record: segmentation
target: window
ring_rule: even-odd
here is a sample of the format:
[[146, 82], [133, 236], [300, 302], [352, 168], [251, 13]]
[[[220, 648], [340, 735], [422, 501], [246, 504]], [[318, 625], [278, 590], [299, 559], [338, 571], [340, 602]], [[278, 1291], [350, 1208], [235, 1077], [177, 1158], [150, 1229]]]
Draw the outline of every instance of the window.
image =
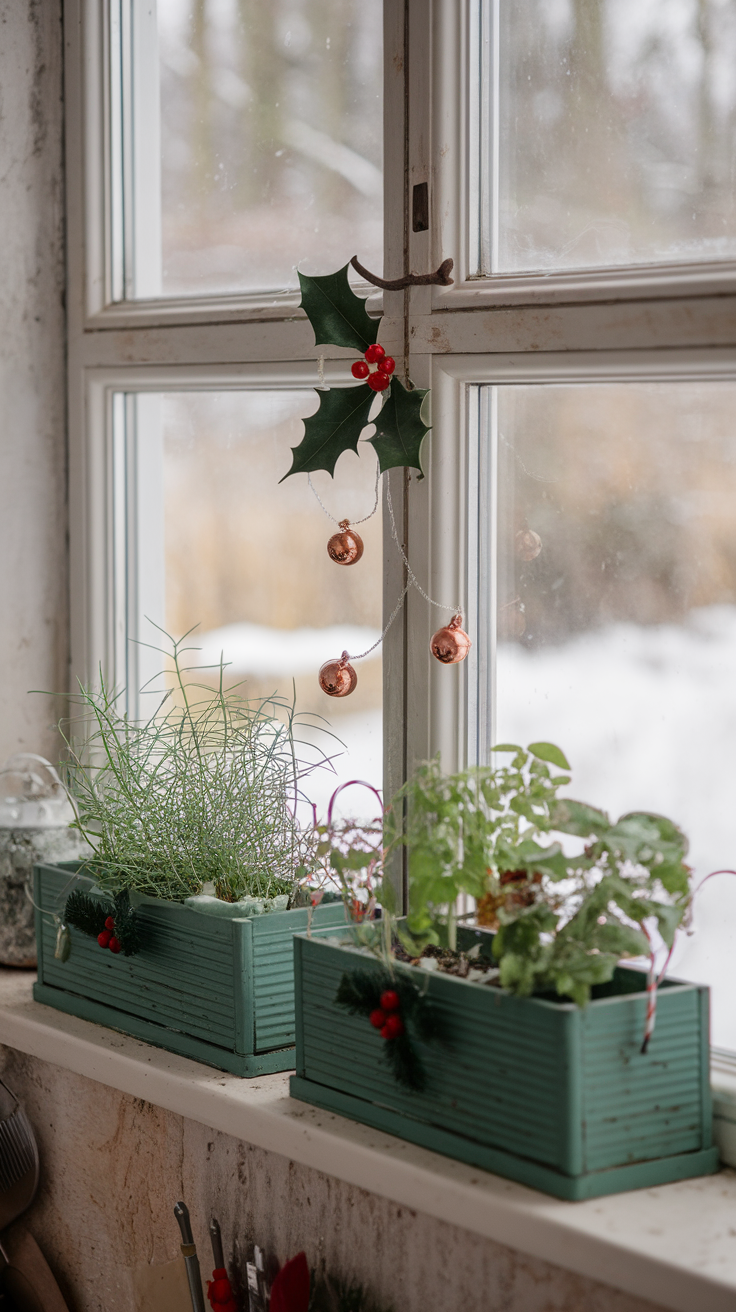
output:
[[[611, 811], [634, 804], [669, 811], [691, 830], [696, 880], [712, 866], [733, 866], [727, 825], [732, 701], [728, 679], [736, 610], [732, 486], [736, 262], [734, 7], [729, 0], [558, 0], [542, 6], [522, 0], [384, 0], [381, 29], [378, 0], [199, 1], [77, 0], [70, 12], [70, 104], [70, 373], [75, 673], [122, 665], [149, 609], [180, 627], [200, 618], [207, 639], [243, 653], [254, 631], [349, 625], [375, 632], [402, 592], [404, 567], [388, 532], [372, 520], [361, 586], [328, 573], [319, 545], [331, 526], [307, 488], [275, 482], [288, 463], [289, 427], [311, 408], [319, 378], [349, 384], [350, 352], [315, 347], [295, 290], [295, 267], [329, 273], [354, 254], [387, 277], [431, 271], [452, 256], [454, 284], [370, 295], [371, 312], [384, 312], [380, 338], [418, 387], [432, 386], [433, 431], [425, 446], [425, 479], [395, 470], [388, 476], [399, 532], [421, 586], [442, 602], [462, 599], [474, 646], [464, 666], [440, 668], [427, 650], [438, 615], [412, 590], [377, 659], [359, 667], [361, 705], [350, 703], [363, 728], [378, 711], [382, 669], [385, 790], [390, 794], [416, 762], [440, 750], [447, 769], [485, 758], [497, 736], [554, 736], [571, 755], [579, 791]], [[712, 880], [696, 905], [697, 938], [684, 941], [675, 969], [714, 984], [714, 1042], [736, 1051], [728, 967], [736, 915], [736, 880]], [[344, 482], [317, 489], [336, 518], [371, 499], [371, 464], [345, 457]], [[278, 536], [279, 595], [263, 585], [262, 515]], [[287, 647], [274, 644], [252, 679], [275, 677]], [[413, 205], [421, 183], [429, 187], [429, 226]]]

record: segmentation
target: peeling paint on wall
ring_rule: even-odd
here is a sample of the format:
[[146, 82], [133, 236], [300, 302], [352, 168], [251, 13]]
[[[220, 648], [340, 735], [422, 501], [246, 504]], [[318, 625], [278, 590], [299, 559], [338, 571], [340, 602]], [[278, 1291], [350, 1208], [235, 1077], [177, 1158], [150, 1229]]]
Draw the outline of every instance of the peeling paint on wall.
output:
[[0, 763], [16, 750], [38, 751], [54, 760], [59, 750], [55, 724], [63, 708], [53, 699], [28, 695], [28, 689], [64, 690], [67, 684], [68, 652], [64, 262], [63, 90], [61, 4], [54, 0], [0, 0], [0, 212], [3, 254], [0, 277]]

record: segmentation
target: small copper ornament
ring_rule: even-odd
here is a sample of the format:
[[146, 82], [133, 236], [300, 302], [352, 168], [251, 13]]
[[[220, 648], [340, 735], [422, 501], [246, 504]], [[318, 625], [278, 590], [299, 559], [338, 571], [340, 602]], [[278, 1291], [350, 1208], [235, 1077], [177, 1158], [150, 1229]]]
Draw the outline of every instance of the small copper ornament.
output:
[[522, 560], [526, 562], [534, 560], [540, 553], [542, 549], [542, 541], [538, 534], [532, 530], [527, 528], [518, 531], [515, 538], [517, 556]]
[[323, 664], [319, 672], [319, 683], [322, 690], [328, 695], [334, 697], [344, 697], [350, 695], [354, 690], [357, 684], [357, 675], [349, 660], [348, 651], [343, 651], [341, 658], [328, 661]]
[[328, 541], [327, 550], [331, 560], [338, 564], [348, 566], [358, 562], [362, 557], [364, 546], [362, 539], [356, 531], [349, 528], [349, 520], [344, 520], [339, 523], [340, 532], [333, 535]]
[[443, 664], [455, 664], [464, 660], [472, 644], [468, 635], [461, 627], [462, 615], [458, 614], [453, 617], [450, 624], [436, 632], [431, 639], [430, 648], [433, 656]]

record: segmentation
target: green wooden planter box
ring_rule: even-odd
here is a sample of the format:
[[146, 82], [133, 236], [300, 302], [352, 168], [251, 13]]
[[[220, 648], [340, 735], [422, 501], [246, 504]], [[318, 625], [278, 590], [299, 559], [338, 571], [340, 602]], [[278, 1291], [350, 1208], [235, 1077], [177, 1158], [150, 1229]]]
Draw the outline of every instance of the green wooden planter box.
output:
[[430, 1077], [421, 1094], [398, 1085], [382, 1055], [384, 1041], [363, 1015], [353, 1016], [333, 1002], [343, 971], [379, 968], [374, 960], [350, 947], [350, 929], [342, 928], [325, 941], [323, 932], [294, 939], [297, 1019], [296, 1074], [291, 1081], [292, 1096], [567, 1200], [578, 1200], [711, 1173], [718, 1168], [718, 1150], [712, 1146], [709, 1077], [709, 990], [689, 983], [666, 982], [660, 989], [655, 1031], [646, 1055], [640, 1054], [646, 1008], [642, 974], [630, 968], [617, 971], [618, 995], [597, 997], [586, 1008], [542, 998], [521, 999], [491, 987], [445, 975], [411, 972], [428, 983], [428, 997], [445, 1014], [452, 1046], [416, 1044]]
[[[212, 916], [172, 902], [145, 899], [137, 909], [143, 944], [141, 952], [129, 958], [103, 951], [94, 940], [72, 929], [72, 953], [65, 963], [54, 958], [56, 930], [49, 916], [36, 911], [38, 978], [33, 994], [37, 1001], [237, 1075], [252, 1076], [294, 1068], [293, 934], [307, 929], [307, 909], [273, 912], [250, 919], [229, 919]], [[62, 908], [78, 863], [34, 866], [34, 899], [38, 908], [54, 912]], [[345, 915], [341, 902], [314, 910], [313, 926], [344, 925]], [[94, 892], [93, 882], [82, 877], [77, 886]]]

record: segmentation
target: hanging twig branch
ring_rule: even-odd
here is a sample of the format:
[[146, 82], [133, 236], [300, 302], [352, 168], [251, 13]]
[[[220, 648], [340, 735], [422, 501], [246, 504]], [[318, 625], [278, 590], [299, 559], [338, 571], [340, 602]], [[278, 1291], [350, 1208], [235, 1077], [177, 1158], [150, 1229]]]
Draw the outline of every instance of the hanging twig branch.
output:
[[427, 274], [409, 274], [397, 279], [389, 280], [381, 278], [371, 273], [358, 261], [357, 256], [351, 258], [351, 264], [364, 279], [372, 284], [385, 290], [398, 291], [412, 286], [429, 285], [451, 286], [454, 281], [450, 276], [454, 263], [452, 258], [446, 258], [435, 272]]

